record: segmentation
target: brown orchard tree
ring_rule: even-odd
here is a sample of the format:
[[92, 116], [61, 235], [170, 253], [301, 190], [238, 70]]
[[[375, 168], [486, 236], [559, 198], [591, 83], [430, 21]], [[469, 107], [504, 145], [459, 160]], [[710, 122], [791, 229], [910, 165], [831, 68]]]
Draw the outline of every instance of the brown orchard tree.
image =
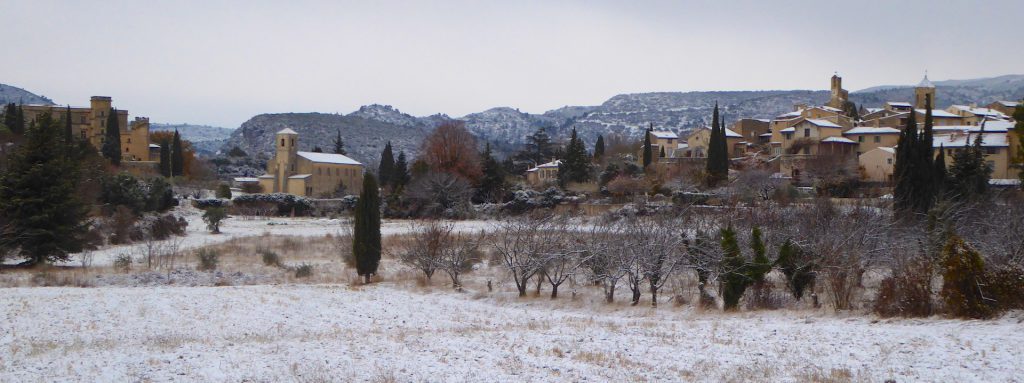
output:
[[460, 121], [446, 121], [439, 126], [424, 140], [420, 158], [429, 166], [432, 171], [441, 172], [447, 172], [464, 177], [475, 185], [482, 175], [481, 165], [474, 136], [464, 127], [464, 123]]

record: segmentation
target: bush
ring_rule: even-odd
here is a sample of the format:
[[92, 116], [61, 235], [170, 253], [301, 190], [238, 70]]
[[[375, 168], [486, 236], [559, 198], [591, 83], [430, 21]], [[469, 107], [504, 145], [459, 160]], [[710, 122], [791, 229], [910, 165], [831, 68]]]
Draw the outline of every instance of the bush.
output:
[[165, 214], [151, 219], [149, 223], [149, 233], [151, 238], [159, 240], [167, 239], [172, 235], [176, 235], [180, 236], [184, 235], [188, 224], [186, 220], [173, 214]]
[[269, 250], [259, 250], [258, 252], [261, 256], [264, 265], [268, 266], [281, 267], [282, 265], [280, 257], [277, 253]]
[[111, 207], [123, 206], [129, 209], [136, 214], [142, 212], [146, 206], [148, 196], [139, 180], [127, 173], [122, 173], [112, 177], [104, 178], [101, 182], [102, 186], [100, 196], [100, 200]]
[[941, 293], [946, 309], [950, 315], [960, 318], [988, 318], [994, 314], [990, 302], [982, 293], [984, 273], [984, 262], [980, 254], [956, 235], [952, 235], [947, 242], [943, 250], [943, 283]]
[[814, 283], [816, 274], [814, 264], [808, 261], [799, 247], [790, 240], [787, 239], [780, 247], [777, 259], [775, 263], [786, 278], [786, 283], [795, 298], [799, 301], [808, 287], [812, 287]]
[[917, 259], [892, 269], [892, 275], [882, 281], [873, 309], [875, 313], [882, 317], [926, 317], [932, 315], [935, 309], [932, 299], [932, 265], [927, 259]]
[[205, 210], [206, 209], [218, 207], [225, 207], [229, 205], [229, 201], [218, 199], [196, 199], [192, 201], [194, 207]]
[[148, 197], [146, 203], [146, 210], [160, 212], [165, 211], [173, 207], [178, 205], [178, 201], [174, 197], [173, 191], [171, 187], [163, 177], [155, 177], [150, 181], [149, 185]]
[[197, 266], [197, 270], [204, 271], [208, 271], [216, 269], [219, 263], [219, 253], [214, 250], [205, 248], [201, 249], [197, 252], [197, 256], [199, 263]]
[[313, 272], [313, 266], [309, 264], [304, 263], [295, 268], [295, 278], [304, 278], [312, 276]]
[[232, 199], [232, 193], [229, 185], [222, 182], [218, 187], [216, 191], [216, 197], [219, 199]]
[[246, 183], [242, 183], [241, 187], [241, 191], [248, 194], [257, 194], [263, 192], [263, 187], [259, 183], [247, 182]]
[[276, 207], [276, 212], [278, 216], [291, 216], [289, 215], [302, 216], [309, 215], [313, 210], [312, 204], [308, 199], [289, 194], [281, 193], [275, 193], [271, 194], [250, 194], [235, 197], [232, 201], [233, 205], [239, 208], [258, 209], [267, 206]]
[[986, 271], [985, 279], [988, 295], [993, 299], [998, 311], [1018, 309], [1024, 309], [1024, 267], [1005, 265]]
[[114, 260], [113, 265], [115, 269], [123, 272], [127, 272], [131, 270], [131, 266], [133, 262], [131, 256], [127, 254], [119, 254]]
[[219, 228], [222, 220], [226, 218], [227, 214], [225, 209], [220, 207], [214, 207], [206, 210], [203, 216], [203, 220], [207, 223], [207, 226], [211, 233], [215, 234], [219, 234], [220, 232]]

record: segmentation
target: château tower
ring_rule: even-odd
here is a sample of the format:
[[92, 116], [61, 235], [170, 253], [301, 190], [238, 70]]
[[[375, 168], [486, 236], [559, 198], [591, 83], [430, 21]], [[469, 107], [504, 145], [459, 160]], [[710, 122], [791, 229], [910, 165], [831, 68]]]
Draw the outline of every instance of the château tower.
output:
[[287, 183], [288, 177], [294, 175], [296, 163], [298, 133], [291, 129], [286, 128], [276, 133], [275, 145], [276, 147], [276, 155], [274, 159], [276, 170], [276, 182], [274, 192], [288, 192], [287, 187]]
[[929, 80], [926, 73], [922, 80], [915, 88], [915, 96], [914, 109], [924, 109], [925, 107], [926, 96], [930, 95], [932, 106], [934, 109], [936, 106], [936, 96], [935, 98], [936, 88]]
[[836, 73], [831, 79], [831, 97], [827, 105], [827, 106], [839, 109], [842, 109], [844, 104], [848, 101], [848, 91], [842, 88], [842, 79]]

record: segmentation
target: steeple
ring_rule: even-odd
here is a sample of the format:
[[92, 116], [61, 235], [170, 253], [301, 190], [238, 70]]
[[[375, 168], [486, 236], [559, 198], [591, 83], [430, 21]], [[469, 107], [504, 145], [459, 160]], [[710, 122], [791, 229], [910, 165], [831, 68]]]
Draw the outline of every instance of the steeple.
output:
[[927, 71], [926, 70], [924, 77], [915, 87], [915, 96], [914, 109], [924, 109], [927, 97], [930, 96], [931, 100], [931, 104], [933, 108], [937, 108], [936, 89], [935, 85], [928, 79]]

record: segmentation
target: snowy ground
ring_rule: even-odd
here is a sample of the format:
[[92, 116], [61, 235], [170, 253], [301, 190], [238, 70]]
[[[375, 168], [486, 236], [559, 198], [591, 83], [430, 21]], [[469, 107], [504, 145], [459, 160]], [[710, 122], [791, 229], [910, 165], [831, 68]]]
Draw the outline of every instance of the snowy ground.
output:
[[862, 316], [845, 318], [826, 314], [784, 311], [729, 314], [674, 308], [587, 307], [564, 299], [555, 304], [545, 299], [518, 299], [481, 293], [417, 292], [382, 283], [366, 287], [335, 285], [121, 288], [4, 288], [0, 304], [0, 381], [299, 381], [791, 381], [929, 381], [974, 382], [1021, 381], [1024, 371], [1019, 359], [1024, 351], [1024, 327], [1019, 313], [996, 321], [917, 320], [878, 321]]

